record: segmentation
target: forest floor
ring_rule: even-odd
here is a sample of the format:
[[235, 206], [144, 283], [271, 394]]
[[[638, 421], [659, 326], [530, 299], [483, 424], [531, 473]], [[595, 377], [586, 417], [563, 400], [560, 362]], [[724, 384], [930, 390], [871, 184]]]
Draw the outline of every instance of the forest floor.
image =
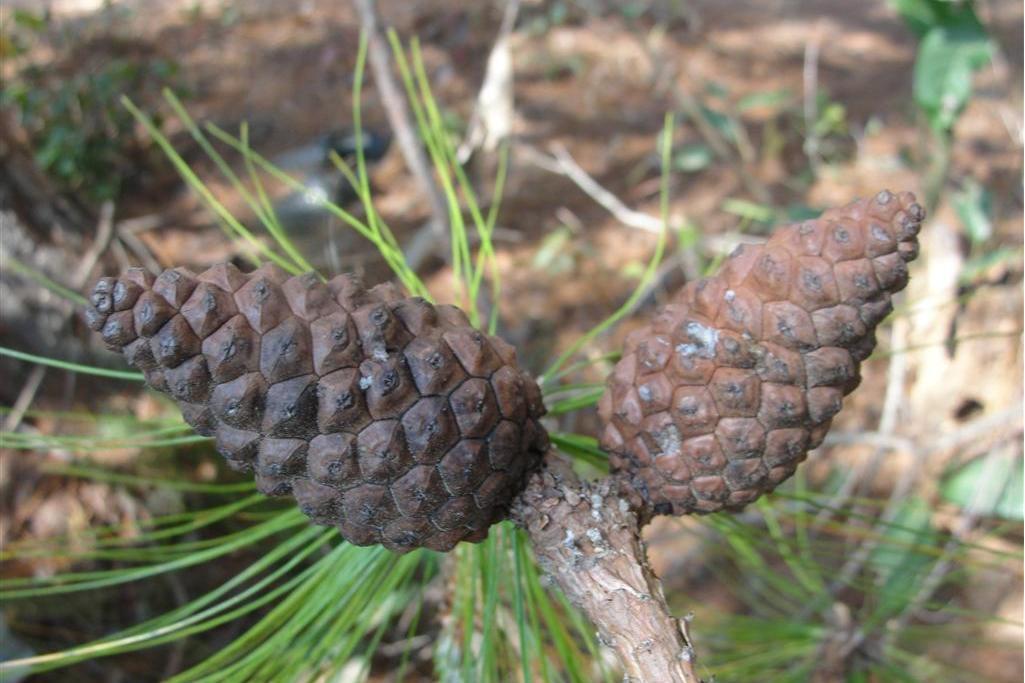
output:
[[[502, 288], [501, 331], [535, 372], [627, 299], [655, 246], [655, 234], [622, 223], [551, 163], [561, 149], [628, 208], [656, 219], [659, 211], [659, 158], [656, 144], [666, 111], [678, 112], [669, 207], [672, 227], [696, 238], [693, 247], [675, 238], [658, 281], [642, 306], [648, 311], [682, 283], [693, 263], [712, 264], [740, 242], [762, 239], [773, 223], [887, 189], [923, 192], [931, 145], [911, 98], [916, 39], [884, 1], [698, 0], [691, 2], [590, 3], [524, 2], [510, 42], [515, 77], [510, 164], [497, 230]], [[1021, 429], [1022, 363], [1022, 5], [997, 0], [980, 3], [980, 13], [999, 45], [999, 57], [975, 77], [975, 94], [955, 129], [949, 180], [922, 236], [922, 253], [895, 322], [880, 332], [881, 350], [865, 364], [863, 387], [847, 401], [831, 444], [812, 455], [808, 478], [825, 477], [826, 464], [841, 462], [860, 473], [879, 446], [857, 435], [884, 432], [920, 445], [918, 450], [892, 450], [862, 493], [886, 498], [913, 471], [913, 488], [927, 491], [955, 459], [979, 454], [996, 432]], [[309, 0], [226, 2], [203, 0], [131, 0], [101, 4], [59, 0], [51, 4], [52, 62], [67, 70], [71, 44], [100, 54], [120, 40], [177, 63], [186, 106], [193, 117], [235, 131], [247, 121], [252, 147], [271, 159], [305, 159], [326, 133], [352, 126], [352, 79], [360, 25], [350, 3]], [[405, 39], [418, 37], [435, 94], [457, 135], [470, 120], [503, 13], [496, 3], [380, 0], [379, 15]], [[197, 270], [240, 254], [194, 195], [176, 181], [172, 167], [158, 158], [145, 166], [115, 204], [115, 221], [157, 217], [138, 237], [159, 266], [183, 265]], [[10, 483], [23, 464], [2, 468], [8, 478], [2, 541], [46, 536], [142, 514], [174, 502], [109, 495], [117, 487], [35, 475]], [[647, 529], [651, 558], [676, 608], [736, 609], [695, 557], [687, 520], [660, 520]], [[428, 205], [394, 144], [370, 172], [378, 209], [404, 244], [430, 219]], [[372, 246], [337, 225], [318, 220], [314, 227], [291, 225], [296, 240], [320, 267], [362, 270], [371, 282], [389, 275]], [[1013, 257], [985, 263], [970, 247], [950, 197], [971, 182], [987, 189], [992, 233], [985, 252], [1012, 249]], [[237, 217], [252, 223], [252, 215], [172, 116], [164, 128], [184, 157]], [[975, 585], [963, 600], [969, 606], [989, 605], [1006, 622], [992, 627], [1004, 636], [1023, 621], [1020, 573], [997, 592]], [[1021, 681], [1021, 654], [979, 646], [960, 653], [987, 680]], [[44, 382], [39, 405], [73, 408], [89, 404], [89, 392], [79, 383], [68, 402], [66, 384], [53, 372]], [[442, 247], [420, 269], [437, 300], [452, 298], [452, 274]], [[370, 132], [389, 130], [376, 85], [370, 77], [363, 93], [363, 123]], [[112, 391], [104, 400], [145, 417], [162, 409], [151, 400]], [[628, 319], [586, 351], [594, 358], [616, 347], [636, 322]], [[560, 430], [595, 434], [596, 419], [586, 412], [552, 421]], [[483, 157], [471, 171], [488, 198], [495, 161]], [[1019, 409], [985, 435], [971, 431], [1015, 405]], [[710, 134], [685, 113], [695, 103], [713, 130]], [[101, 454], [109, 462], [130, 462], [136, 452]], [[1020, 550], [1020, 533], [992, 541]], [[10, 383], [2, 401], [12, 406], [21, 385]], [[181, 466], [214, 469], [186, 453]], [[805, 141], [813, 128], [819, 149], [810, 156]], [[131, 257], [112, 258], [104, 268], [127, 266]], [[601, 364], [580, 381], [601, 381]], [[325, 173], [316, 163], [296, 171]], [[888, 390], [901, 398], [883, 403]], [[962, 274], [978, 265], [969, 282]], [[52, 569], [21, 567], [19, 573]]]

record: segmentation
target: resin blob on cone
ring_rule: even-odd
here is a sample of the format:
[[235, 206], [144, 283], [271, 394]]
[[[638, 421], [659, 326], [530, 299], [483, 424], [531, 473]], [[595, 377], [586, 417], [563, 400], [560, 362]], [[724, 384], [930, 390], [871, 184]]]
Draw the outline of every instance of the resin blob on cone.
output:
[[646, 326], [629, 335], [622, 357], [609, 378], [598, 410], [604, 426], [600, 444], [610, 455], [611, 467], [650, 513], [679, 514], [741, 508], [791, 476], [808, 451], [821, 443], [844, 398], [859, 384], [859, 365], [875, 347], [874, 329], [892, 310], [891, 295], [904, 288], [908, 279], [907, 263], [919, 254], [916, 237], [925, 213], [912, 194], [883, 191], [873, 198], [825, 212], [819, 219], [781, 228], [763, 245], [737, 247], [716, 276], [687, 284]]
[[217, 448], [237, 470], [254, 470], [259, 490], [268, 495], [294, 495], [304, 513], [320, 524], [336, 526], [348, 541], [361, 545], [380, 543], [399, 552], [421, 547], [447, 551], [460, 541], [481, 541], [492, 524], [502, 519], [547, 447], [547, 436], [537, 419], [545, 412], [536, 382], [518, 368], [512, 347], [473, 328], [458, 308], [406, 297], [389, 283], [366, 290], [357, 278], [344, 274], [324, 284], [314, 273], [292, 277], [271, 264], [246, 275], [227, 263], [197, 275], [178, 267], [155, 277], [133, 268], [118, 279], [105, 278], [96, 283], [85, 318], [113, 350], [121, 351], [129, 363], [143, 371], [149, 385], [174, 397], [192, 428], [216, 439]]

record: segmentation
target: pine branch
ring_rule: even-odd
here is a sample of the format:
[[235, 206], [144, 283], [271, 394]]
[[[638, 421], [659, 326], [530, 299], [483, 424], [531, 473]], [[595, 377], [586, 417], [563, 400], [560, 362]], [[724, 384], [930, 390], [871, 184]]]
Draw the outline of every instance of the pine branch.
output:
[[582, 610], [597, 628], [599, 640], [615, 651], [624, 669], [625, 680], [667, 683], [701, 683], [695, 669], [695, 658], [685, 622], [671, 615], [659, 580], [648, 564], [637, 517], [611, 477], [592, 483], [580, 480], [567, 460], [552, 450], [547, 454], [544, 469], [533, 476], [514, 506], [511, 517], [528, 532], [538, 562], [576, 607]]

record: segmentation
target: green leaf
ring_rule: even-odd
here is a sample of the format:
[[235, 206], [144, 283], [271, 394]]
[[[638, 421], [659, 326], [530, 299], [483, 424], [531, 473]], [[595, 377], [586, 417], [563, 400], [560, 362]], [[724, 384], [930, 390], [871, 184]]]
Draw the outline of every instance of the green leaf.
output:
[[724, 138], [734, 145], [738, 139], [735, 122], [729, 115], [704, 105], [701, 105], [701, 109], [705, 118], [710, 125], [718, 131]]
[[772, 207], [737, 198], [728, 198], [722, 202], [722, 209], [727, 212], [748, 220], [765, 223], [771, 223], [775, 216], [775, 212]]
[[673, 157], [673, 168], [680, 171], [687, 172], [694, 172], [702, 170], [708, 167], [711, 163], [713, 158], [713, 154], [710, 148], [706, 145], [702, 143], [697, 143], [683, 146], [677, 150]]
[[883, 583], [897, 574], [912, 553], [915, 545], [920, 543], [931, 533], [931, 512], [926, 502], [920, 498], [914, 497], [904, 502], [890, 524], [883, 527], [884, 533], [882, 541], [870, 556], [868, 563], [876, 572]]
[[988, 515], [1010, 520], [1021, 521], [1023, 517], [1023, 466], [1025, 462], [1022, 458], [1000, 458], [990, 467], [985, 456], [973, 460], [958, 469], [945, 479], [941, 486], [941, 494], [944, 499], [962, 508], [968, 508], [976, 500], [975, 506]]
[[32, 31], [39, 31], [46, 28], [47, 22], [46, 14], [43, 11], [38, 14], [24, 9], [15, 9], [13, 13], [13, 19], [16, 25]]
[[842, 104], [837, 102], [829, 101], [827, 97], [822, 97], [820, 103], [820, 114], [813, 127], [815, 135], [821, 138], [833, 135], [845, 135], [848, 129], [846, 107]]
[[989, 192], [973, 179], [969, 179], [964, 183], [964, 187], [953, 196], [953, 205], [964, 227], [965, 233], [973, 246], [986, 242], [992, 236], [993, 228], [990, 216], [992, 208], [992, 198]]
[[1006, 262], [1011, 262], [1021, 258], [1022, 254], [1021, 249], [1015, 249], [1007, 247], [1001, 247], [992, 251], [985, 252], [971, 258], [963, 265], [959, 279], [962, 284], [972, 283], [978, 277], [997, 265]]
[[729, 94], [729, 89], [726, 84], [716, 81], [706, 81], [704, 84], [704, 91], [712, 97], [721, 98], [726, 98]]
[[937, 26], [952, 27], [982, 27], [975, 10], [973, 0], [890, 0], [890, 4], [897, 10], [914, 33], [920, 38], [927, 34], [929, 30]]
[[572, 231], [567, 227], [563, 226], [551, 232], [543, 238], [531, 262], [532, 269], [543, 271], [553, 274], [565, 273], [572, 269], [574, 260], [571, 250]]
[[902, 612], [914, 599], [921, 587], [921, 581], [936, 560], [934, 555], [923, 551], [936, 545], [936, 537], [931, 524], [932, 510], [922, 498], [914, 497], [903, 502], [891, 524], [885, 525], [882, 540], [869, 557], [868, 564], [876, 573], [879, 587], [875, 595], [875, 609], [867, 623], [882, 623], [895, 614]]
[[929, 29], [939, 23], [938, 3], [934, 0], [890, 0], [890, 5], [894, 7], [913, 31], [921, 38]]
[[787, 206], [784, 210], [784, 214], [787, 221], [792, 222], [799, 222], [807, 220], [812, 220], [817, 218], [822, 214], [821, 210], [803, 203], [795, 203]]
[[793, 97], [792, 93], [787, 89], [774, 90], [751, 93], [740, 98], [737, 102], [735, 109], [738, 113], [743, 113], [755, 109], [765, 108], [775, 110], [783, 108]]
[[992, 53], [992, 46], [988, 37], [980, 26], [965, 22], [956, 26], [932, 28], [925, 36], [920, 46], [915, 65], [913, 89], [915, 101], [926, 113], [933, 128], [941, 131], [950, 130], [972, 94], [972, 74], [988, 62]]

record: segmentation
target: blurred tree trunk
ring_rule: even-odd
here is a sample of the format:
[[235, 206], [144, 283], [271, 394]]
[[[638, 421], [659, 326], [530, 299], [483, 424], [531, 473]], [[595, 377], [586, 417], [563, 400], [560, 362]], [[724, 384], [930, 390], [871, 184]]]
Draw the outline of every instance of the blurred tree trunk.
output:
[[5, 220], [9, 220], [12, 214], [30, 234], [41, 242], [58, 243], [64, 242], [78, 247], [93, 230], [95, 219], [78, 201], [62, 192], [36, 165], [25, 132], [9, 111], [0, 111], [0, 209], [5, 213]]
[[[24, 131], [9, 111], [0, 110], [0, 270], [0, 344], [42, 355], [79, 361], [109, 363], [108, 354], [99, 354], [88, 336], [75, 334], [74, 306], [47, 289], [16, 267], [21, 264], [67, 287], [77, 289], [75, 278], [96, 239], [97, 221], [76, 199], [67, 195], [37, 167]], [[0, 372], [7, 380], [0, 389], [0, 400], [10, 405], [15, 399], [30, 366], [4, 359], [0, 364]]]

